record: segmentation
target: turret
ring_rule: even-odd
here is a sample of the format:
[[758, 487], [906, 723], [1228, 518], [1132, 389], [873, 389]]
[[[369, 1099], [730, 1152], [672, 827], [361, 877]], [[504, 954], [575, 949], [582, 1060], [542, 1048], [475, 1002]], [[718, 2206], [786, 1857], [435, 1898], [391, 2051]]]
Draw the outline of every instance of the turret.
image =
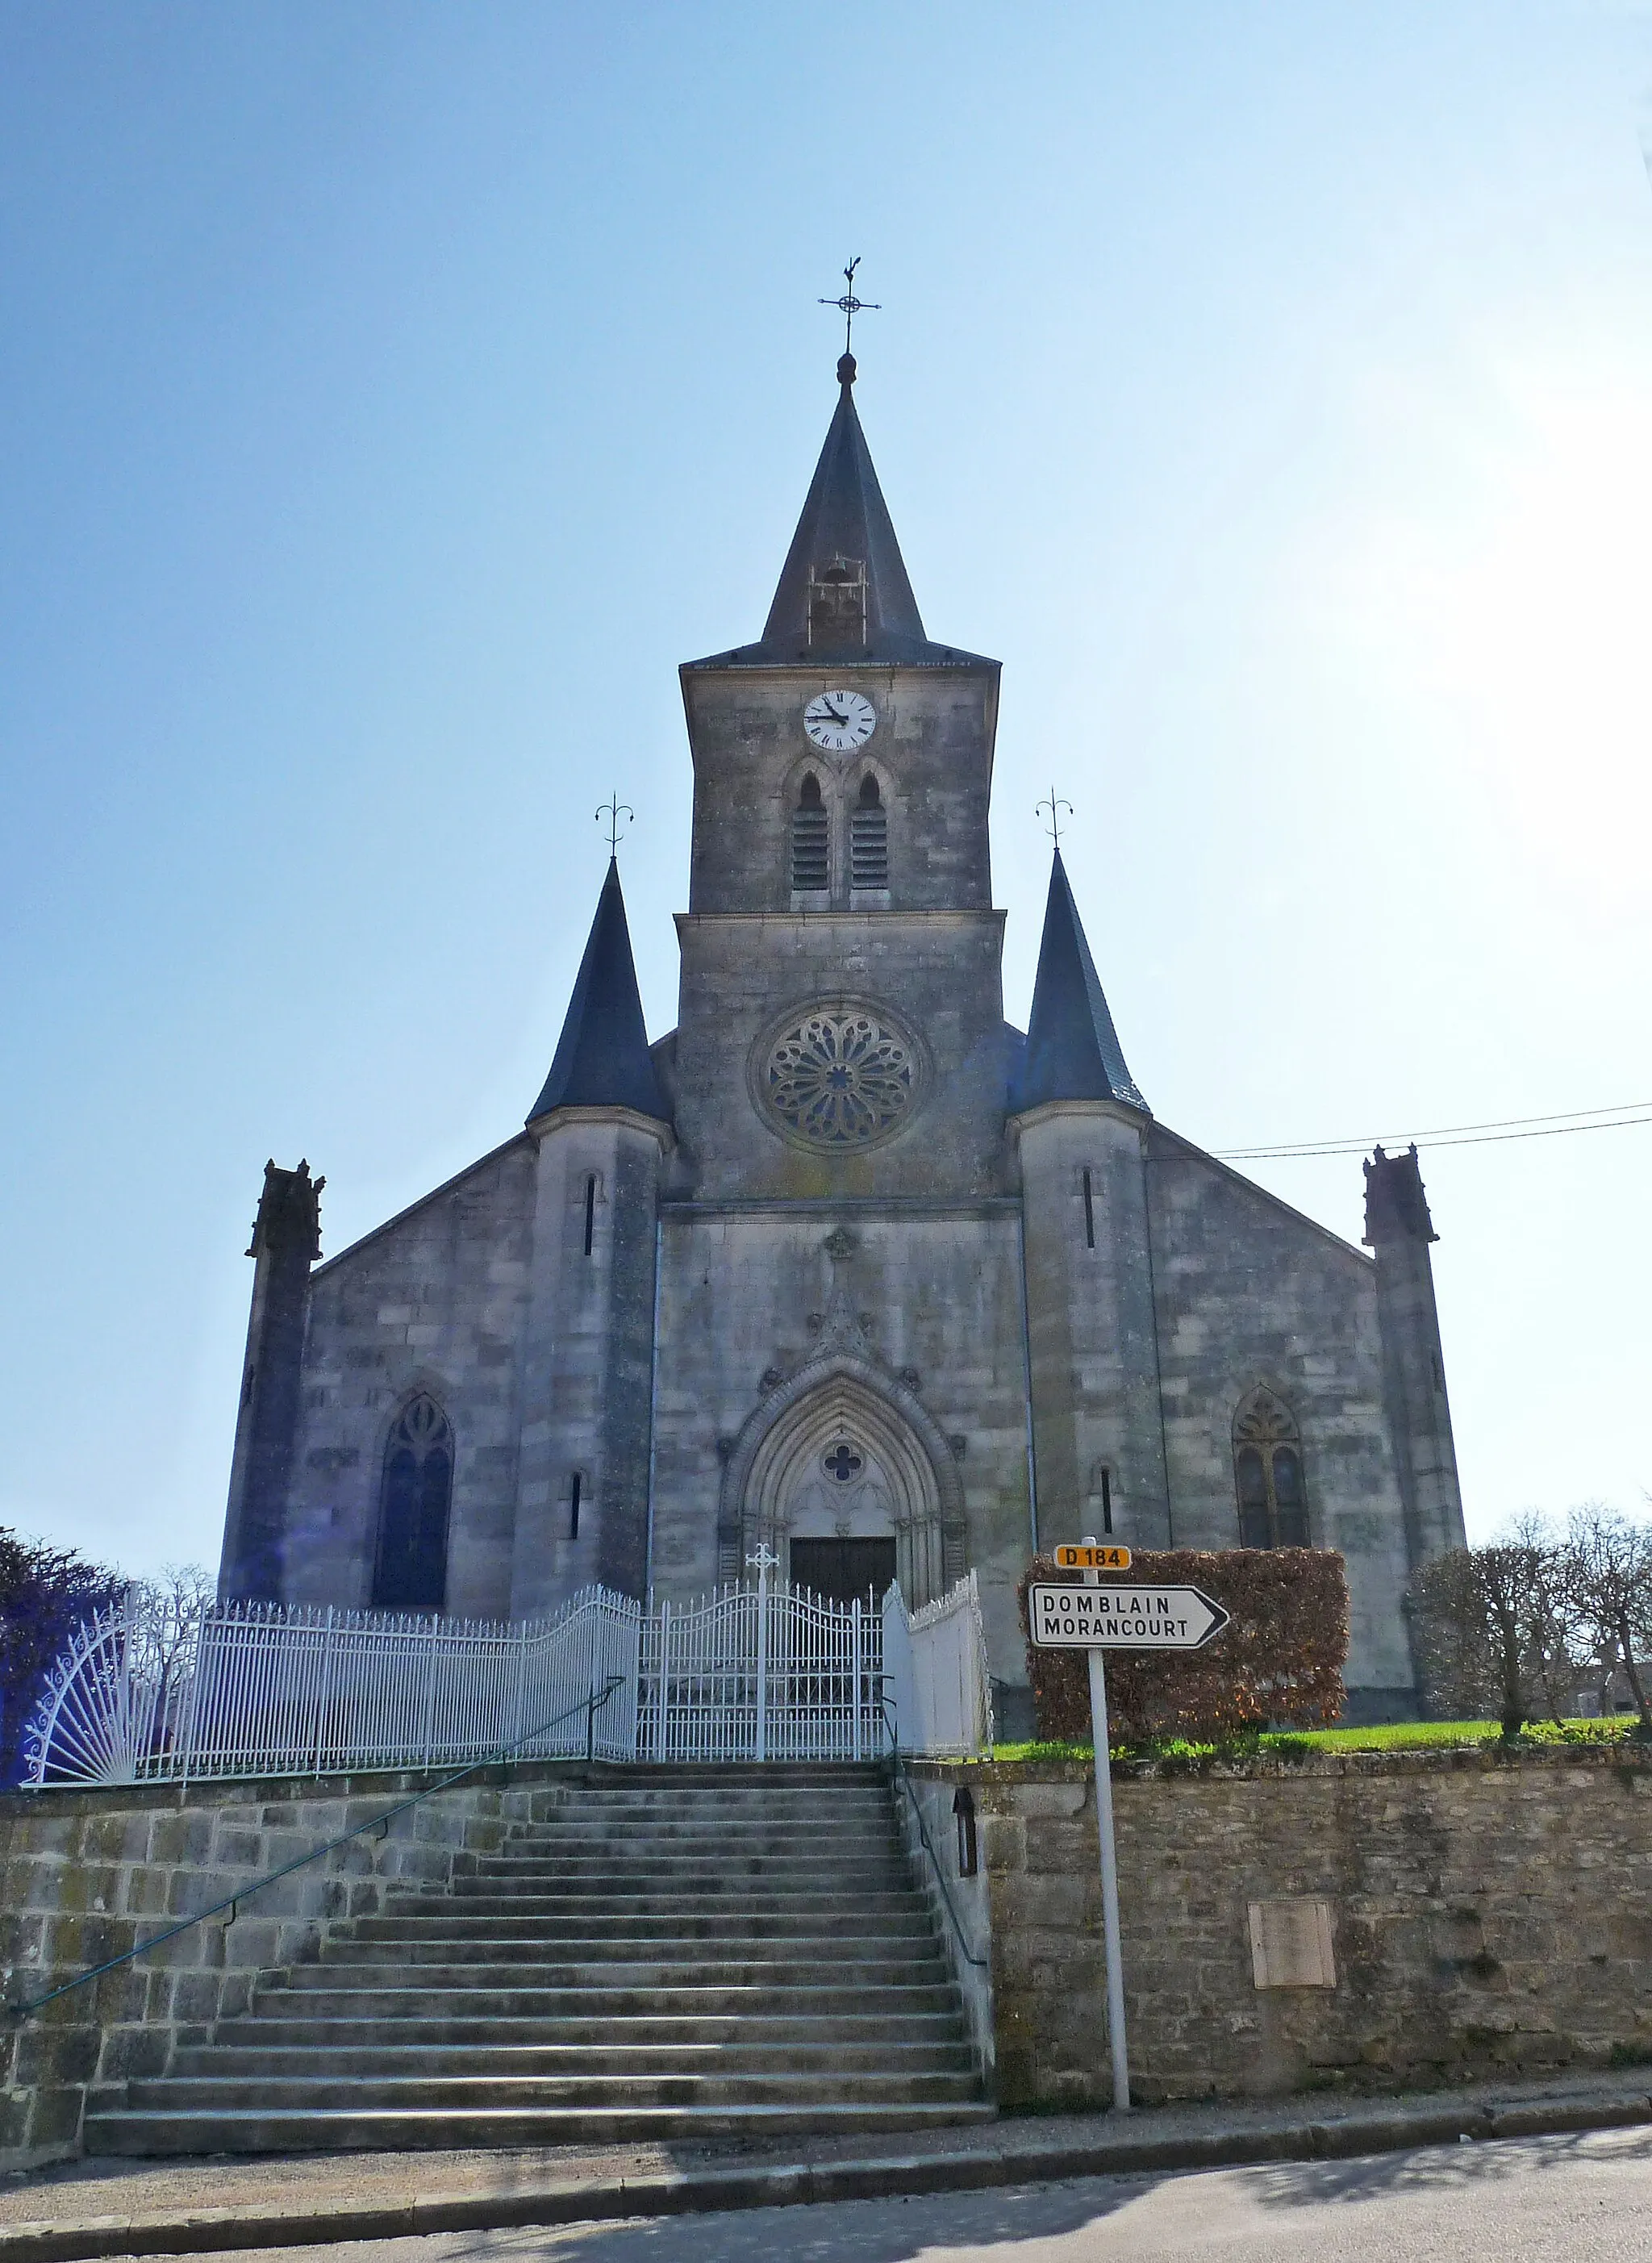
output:
[[1404, 1155], [1389, 1156], [1380, 1146], [1364, 1166], [1366, 1187], [1365, 1243], [1374, 1251], [1386, 1406], [1397, 1461], [1409, 1561], [1412, 1568], [1432, 1556], [1467, 1544], [1432, 1269], [1431, 1246], [1436, 1240], [1414, 1143]]
[[513, 1616], [534, 1616], [593, 1581], [638, 1597], [646, 1591], [656, 1235], [660, 1160], [671, 1141], [670, 1113], [648, 1047], [617, 863], [611, 859], [551, 1071], [526, 1122], [537, 1149], [530, 1312], [523, 1359], [523, 1404], [512, 1585]]
[[307, 1160], [292, 1170], [281, 1168], [269, 1160], [248, 1255], [255, 1259], [255, 1274], [220, 1579], [220, 1596], [271, 1601], [281, 1596], [284, 1526], [299, 1407], [300, 1377], [312, 1263], [320, 1256], [319, 1202], [325, 1178], [311, 1179]]
[[1165, 1545], [1170, 1539], [1142, 1140], [1151, 1115], [1126, 1065], [1058, 850], [1054, 859], [1025, 1053], [1011, 1092], [1011, 1130], [1020, 1153], [1035, 1480], [1041, 1537], [1047, 1541], [1112, 1530], [1141, 1546]]

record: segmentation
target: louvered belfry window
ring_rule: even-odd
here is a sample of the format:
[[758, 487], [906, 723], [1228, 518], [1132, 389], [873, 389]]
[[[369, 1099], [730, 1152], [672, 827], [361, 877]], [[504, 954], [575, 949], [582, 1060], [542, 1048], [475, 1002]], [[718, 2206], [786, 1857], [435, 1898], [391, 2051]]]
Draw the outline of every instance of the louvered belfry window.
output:
[[830, 886], [828, 813], [824, 805], [818, 778], [812, 773], [804, 775], [791, 822], [791, 886], [794, 892], [825, 891]]
[[851, 887], [883, 889], [888, 886], [887, 812], [883, 805], [876, 777], [869, 772], [862, 781], [857, 803], [851, 815], [850, 835]]

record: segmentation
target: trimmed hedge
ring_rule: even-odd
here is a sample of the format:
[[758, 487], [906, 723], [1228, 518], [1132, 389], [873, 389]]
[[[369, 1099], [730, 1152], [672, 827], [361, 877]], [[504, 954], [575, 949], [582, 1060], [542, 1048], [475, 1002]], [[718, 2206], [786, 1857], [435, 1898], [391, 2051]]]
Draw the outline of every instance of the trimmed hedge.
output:
[[[1193, 1585], [1225, 1607], [1231, 1623], [1203, 1649], [1191, 1653], [1107, 1652], [1107, 1696], [1112, 1735], [1122, 1742], [1169, 1736], [1216, 1738], [1273, 1724], [1313, 1727], [1336, 1721], [1345, 1700], [1343, 1674], [1349, 1639], [1349, 1601], [1343, 1558], [1335, 1551], [1299, 1549], [1137, 1551], [1129, 1575], [1102, 1574], [1106, 1586]], [[1028, 1639], [1027, 1656], [1040, 1739], [1089, 1741], [1091, 1728], [1087, 1667], [1085, 1652], [1035, 1648]], [[1024, 1636], [1028, 1631], [1027, 1590], [1031, 1580], [1080, 1585], [1079, 1577], [1042, 1555], [1031, 1561], [1017, 1591]]]

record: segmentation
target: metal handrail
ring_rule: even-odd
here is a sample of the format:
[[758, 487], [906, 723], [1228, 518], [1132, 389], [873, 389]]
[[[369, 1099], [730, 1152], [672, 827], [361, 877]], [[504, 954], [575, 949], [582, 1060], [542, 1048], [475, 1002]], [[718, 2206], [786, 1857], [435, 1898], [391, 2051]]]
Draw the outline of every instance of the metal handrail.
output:
[[963, 1957], [970, 1964], [984, 1970], [989, 1969], [990, 1960], [976, 1955], [970, 1948], [953, 1902], [945, 1875], [929, 1835], [924, 1814], [905, 1770], [898, 1746], [895, 1707], [885, 1693], [879, 1697], [890, 1739], [889, 1757], [895, 1777], [907, 1795]]
[[599, 1694], [594, 1687], [586, 1697], [485, 1756], [400, 1802], [393, 1807], [240, 1888], [236, 1892], [37, 1998], [4, 2008], [13, 2021], [25, 2020], [55, 1999], [84, 1985], [228, 1909], [233, 1923], [239, 1901], [371, 1831], [385, 1836], [393, 1818], [484, 1768], [507, 1763], [519, 1747], [581, 1712], [587, 1716], [587, 1761], [594, 1759], [594, 1717], [626, 1681], [625, 1675], [609, 1675]]

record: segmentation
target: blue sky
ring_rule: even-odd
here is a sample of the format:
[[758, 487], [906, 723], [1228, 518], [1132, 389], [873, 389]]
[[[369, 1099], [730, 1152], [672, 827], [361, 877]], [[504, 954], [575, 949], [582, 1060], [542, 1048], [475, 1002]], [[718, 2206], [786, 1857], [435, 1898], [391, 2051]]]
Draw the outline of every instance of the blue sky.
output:
[[[0, 13], [0, 1362], [9, 1419], [0, 1518], [142, 1566], [217, 1553], [251, 1268], [242, 1258], [265, 1155], [323, 1170], [330, 1252], [514, 1131], [543, 1078], [602, 871], [594, 804], [613, 786], [640, 814], [622, 860], [651, 1030], [671, 1026], [690, 791], [675, 664], [757, 633], [833, 402], [836, 271], [862, 254], [860, 407], [930, 633], [1006, 662], [993, 840], [1011, 1017], [1025, 1016], [1048, 855], [1032, 806], [1052, 778], [1077, 807], [1068, 862], [1132, 1070], [1160, 1117], [1207, 1146], [1375, 1135], [1650, 1098], [1647, 623], [1652, 617], [1652, 196], [1644, 163], [1652, 22], [1635, 8], [1518, 5], [740, 5], [13, 4]], [[1470, 1525], [1652, 1486], [1651, 1128], [1425, 1153], [1447, 1362]], [[1254, 1165], [1285, 1197], [1357, 1240], [1358, 1158]]]

